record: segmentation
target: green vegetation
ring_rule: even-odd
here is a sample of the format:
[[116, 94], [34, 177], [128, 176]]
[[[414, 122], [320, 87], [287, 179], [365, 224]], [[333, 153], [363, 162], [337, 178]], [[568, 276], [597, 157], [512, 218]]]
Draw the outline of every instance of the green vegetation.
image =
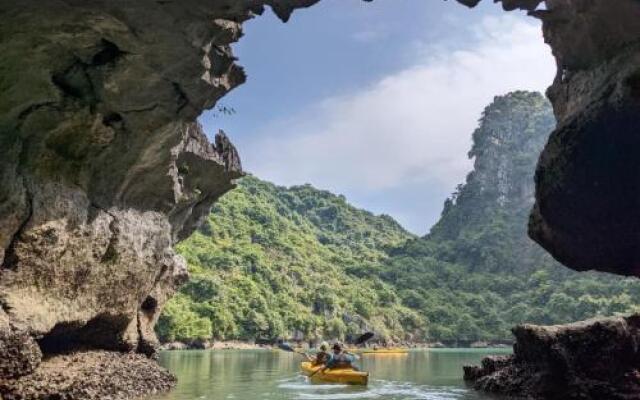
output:
[[515, 92], [497, 99], [486, 109], [475, 133], [469, 156], [474, 158], [474, 169], [445, 203], [442, 217], [427, 236], [418, 238], [406, 232], [390, 216], [375, 216], [351, 206], [343, 198], [307, 185], [285, 189], [251, 177], [242, 180], [238, 188], [218, 202], [206, 225], [178, 248], [188, 261], [192, 279], [167, 306], [157, 328], [162, 340], [188, 340], [198, 338], [269, 340], [280, 338], [346, 338], [371, 329], [383, 336], [399, 339], [453, 341], [499, 340], [510, 339], [509, 327], [522, 322], [552, 324], [635, 311], [640, 303], [640, 286], [636, 280], [602, 274], [573, 272], [559, 265], [525, 235], [528, 213], [533, 203], [533, 176], [536, 160], [554, 123], [550, 106], [539, 93]]
[[388, 251], [413, 237], [389, 216], [377, 216], [350, 206], [343, 197], [305, 185], [286, 189], [248, 176], [241, 181], [238, 188], [224, 197], [214, 208], [206, 225], [178, 247], [189, 263], [191, 279], [168, 305], [158, 325], [158, 333], [163, 340], [186, 340], [198, 338], [273, 340], [281, 337], [296, 338], [336, 337], [343, 338], [360, 334], [366, 328], [372, 328], [386, 336], [403, 336], [405, 332], [424, 337], [424, 324], [416, 312], [401, 304], [392, 285], [376, 277], [359, 278], [350, 272], [372, 269], [386, 260]]
[[392, 259], [384, 265], [381, 275], [387, 282], [392, 282], [404, 304], [419, 311], [424, 320], [428, 321], [430, 339], [435, 340], [497, 340], [510, 338], [510, 327], [520, 323], [555, 324], [577, 321], [601, 315], [632, 312], [640, 305], [640, 286], [637, 281], [604, 274], [574, 272], [557, 263], [526, 235], [528, 213], [533, 205], [534, 188], [533, 176], [537, 159], [555, 123], [550, 105], [541, 94], [526, 92], [515, 92], [497, 99], [484, 111], [479, 128], [473, 133], [473, 146], [468, 155], [474, 159], [474, 169], [446, 202], [441, 218], [426, 237], [408, 241], [402, 248], [394, 250]]

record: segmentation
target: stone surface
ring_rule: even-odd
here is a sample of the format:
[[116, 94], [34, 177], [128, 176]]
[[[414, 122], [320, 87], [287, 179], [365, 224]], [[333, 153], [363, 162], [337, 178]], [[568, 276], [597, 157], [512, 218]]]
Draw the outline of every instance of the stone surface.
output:
[[176, 386], [176, 378], [160, 367], [153, 361], [141, 355], [91, 351], [75, 353], [71, 355], [59, 355], [45, 360], [35, 374], [12, 380], [0, 380], [0, 392], [5, 400], [77, 399], [88, 400], [101, 400], [105, 399], [120, 400], [138, 398], [142, 395], [165, 392]]
[[[237, 151], [222, 132], [212, 146], [195, 119], [202, 110], [213, 106], [220, 97], [245, 80], [241, 69], [235, 65], [228, 45], [240, 37], [239, 23], [262, 7], [247, 1], [226, 12], [220, 4], [186, 7], [170, 3], [111, 1], [27, 1], [19, 3], [1, 1], [0, 6], [3, 22], [0, 26], [1, 71], [0, 128], [0, 236], [0, 376], [15, 378], [35, 370], [42, 353], [58, 353], [82, 347], [153, 353], [156, 340], [152, 329], [166, 300], [186, 277], [185, 261], [171, 247], [192, 232], [217, 198], [233, 187], [233, 179], [242, 175]], [[291, 10], [282, 2], [273, 2], [283, 17]]]
[[40, 363], [42, 358], [42, 353], [37, 343], [26, 331], [0, 330], [0, 376], [14, 378], [27, 375], [33, 372]]
[[640, 276], [640, 158], [636, 152], [640, 147], [640, 22], [640, 2], [635, 0], [548, 0], [547, 10], [535, 13], [543, 20], [545, 37], [552, 48], [559, 67], [558, 74], [548, 94], [554, 106], [558, 124], [541, 156], [536, 174], [537, 200], [530, 222], [530, 235], [562, 263], [577, 270], [594, 269], [626, 275]]
[[481, 367], [465, 366], [465, 378], [474, 388], [493, 393], [533, 399], [569, 400], [573, 399], [596, 400], [624, 400], [637, 399], [640, 392], [640, 315], [586, 321], [568, 325], [547, 327], [530, 325], [517, 326], [513, 331], [516, 339], [513, 356], [491, 357], [483, 360]]
[[[196, 121], [197, 116], [246, 79], [244, 72], [236, 64], [229, 45], [241, 37], [241, 23], [270, 6], [285, 21], [296, 7], [310, 6], [318, 0], [215, 1], [44, 0], [0, 1], [0, 72], [0, 310], [0, 379], [21, 379], [18, 387], [7, 381], [0, 393], [9, 389], [14, 397], [30, 398], [45, 390], [48, 361], [39, 366], [42, 357], [88, 349], [130, 351], [153, 355], [157, 342], [153, 329], [165, 302], [187, 277], [185, 261], [173, 251], [174, 244], [190, 235], [220, 196], [234, 187], [233, 180], [243, 174], [238, 154], [226, 135], [220, 131], [212, 145]], [[64, 398], [90, 398], [75, 390]], [[100, 368], [86, 371], [99, 379]], [[67, 379], [85, 378], [80, 373]]]

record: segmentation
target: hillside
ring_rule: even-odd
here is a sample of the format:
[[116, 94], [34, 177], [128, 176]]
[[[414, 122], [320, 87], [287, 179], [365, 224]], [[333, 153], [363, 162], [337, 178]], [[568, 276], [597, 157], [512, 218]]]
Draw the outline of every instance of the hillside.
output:
[[445, 203], [441, 218], [424, 238], [413, 237], [389, 216], [377, 216], [349, 205], [345, 198], [307, 185], [289, 188], [279, 187], [249, 176], [215, 206], [206, 225], [178, 248], [188, 261], [192, 279], [168, 305], [156, 329], [163, 340], [189, 340], [195, 338], [270, 340], [278, 338], [344, 338], [371, 328], [384, 337], [401, 339], [453, 341], [509, 340], [511, 326], [521, 323], [558, 324], [604, 315], [627, 313], [640, 308], [640, 285], [637, 280], [596, 273], [578, 273], [562, 267], [526, 236], [527, 218], [534, 200], [533, 171], [539, 154], [554, 123], [551, 107], [539, 93], [517, 92], [498, 97], [485, 109], [468, 156], [474, 159], [474, 169]]
[[289, 188], [279, 187], [252, 177], [241, 180], [238, 188], [218, 202], [204, 227], [178, 247], [189, 263], [191, 280], [167, 306], [157, 330], [162, 340], [187, 340], [195, 338], [270, 340], [282, 337], [292, 338], [341, 337], [361, 333], [363, 329], [374, 329], [384, 335], [403, 336], [407, 334], [423, 336], [424, 325], [415, 312], [401, 305], [391, 285], [374, 276], [363, 278], [354, 277], [352, 272], [370, 269], [384, 261], [389, 250], [413, 237], [389, 216], [377, 216], [349, 205], [343, 197], [315, 189], [308, 185]]
[[547, 324], [565, 323], [603, 315], [631, 312], [640, 305], [640, 286], [637, 281], [604, 274], [574, 272], [560, 265], [528, 237], [526, 232], [528, 216], [534, 201], [533, 176], [537, 159], [554, 124], [551, 106], [540, 93], [515, 92], [498, 98], [485, 109], [478, 128], [473, 134], [473, 145], [468, 157], [474, 158], [474, 168], [465, 181], [445, 203], [441, 218], [427, 236], [409, 241], [402, 248], [394, 250], [392, 259], [385, 264], [382, 276], [396, 288], [404, 304], [419, 311], [429, 323], [430, 338], [438, 340], [484, 340], [509, 338], [511, 326], [524, 322]]

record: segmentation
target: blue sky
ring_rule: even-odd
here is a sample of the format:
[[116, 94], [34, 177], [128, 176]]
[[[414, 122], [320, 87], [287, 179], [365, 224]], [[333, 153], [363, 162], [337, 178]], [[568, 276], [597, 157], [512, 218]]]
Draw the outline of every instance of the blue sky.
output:
[[452, 1], [430, 0], [377, 0], [370, 4], [358, 0], [323, 0], [317, 6], [296, 12], [289, 23], [283, 25], [270, 12], [245, 24], [245, 36], [233, 49], [248, 73], [248, 82], [225, 97], [221, 102], [237, 112], [229, 117], [207, 112], [199, 118], [209, 135], [223, 128], [239, 149], [245, 169], [258, 177], [283, 185], [310, 183], [317, 187], [342, 194], [354, 205], [394, 217], [408, 229], [424, 235], [439, 216], [444, 200], [471, 169], [472, 161], [467, 158], [471, 135], [483, 108], [497, 95], [516, 89], [544, 90], [552, 80], [555, 68], [549, 49], [543, 44], [539, 24], [533, 19], [518, 13], [506, 13], [489, 1], [472, 11]]

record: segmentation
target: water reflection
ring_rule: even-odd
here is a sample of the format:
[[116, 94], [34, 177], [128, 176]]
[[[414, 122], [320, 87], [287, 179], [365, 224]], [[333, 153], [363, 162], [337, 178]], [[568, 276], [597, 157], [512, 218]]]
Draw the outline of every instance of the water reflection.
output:
[[188, 351], [166, 352], [161, 354], [161, 363], [179, 377], [179, 384], [175, 391], [167, 395], [157, 397], [153, 400], [237, 399], [244, 400], [258, 399], [271, 400], [328, 400], [351, 399], [409, 400], [416, 399], [439, 400], [479, 400], [481, 395], [467, 389], [461, 379], [462, 365], [479, 362], [482, 357], [488, 354], [506, 353], [504, 350], [455, 350], [416, 351], [405, 355], [363, 355], [359, 366], [371, 373], [371, 379], [368, 387], [358, 387], [343, 385], [321, 385], [308, 383], [298, 370], [300, 356], [294, 354], [268, 350], [256, 351]]

